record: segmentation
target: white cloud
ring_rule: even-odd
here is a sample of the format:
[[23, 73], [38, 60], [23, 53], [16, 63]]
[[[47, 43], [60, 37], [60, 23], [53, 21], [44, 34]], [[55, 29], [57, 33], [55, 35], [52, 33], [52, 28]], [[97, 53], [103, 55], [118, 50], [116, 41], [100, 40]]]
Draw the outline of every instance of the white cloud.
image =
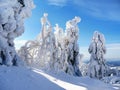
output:
[[67, 0], [48, 0], [48, 1], [50, 5], [61, 6], [65, 6], [67, 2]]
[[110, 60], [114, 59], [112, 60], [116, 59], [114, 60], [120, 60], [120, 43], [116, 43], [114, 44], [110, 44], [106, 45], [107, 49], [106, 58], [108, 59], [112, 59]]
[[116, 49], [120, 50], [120, 43], [116, 43], [114, 44], [110, 44], [106, 45], [107, 48], [113, 50], [111, 49]]
[[15, 43], [15, 47], [17, 50], [20, 49], [21, 46], [25, 45], [25, 43], [29, 40], [17, 40], [17, 39], [13, 42]]
[[[112, 44], [108, 44], [106, 45], [107, 51], [107, 53], [105, 55], [105, 59], [108, 60], [120, 60], [120, 43], [116, 43]], [[89, 60], [90, 58], [90, 54], [88, 52], [88, 47], [80, 47], [80, 53], [84, 54], [83, 60]]]

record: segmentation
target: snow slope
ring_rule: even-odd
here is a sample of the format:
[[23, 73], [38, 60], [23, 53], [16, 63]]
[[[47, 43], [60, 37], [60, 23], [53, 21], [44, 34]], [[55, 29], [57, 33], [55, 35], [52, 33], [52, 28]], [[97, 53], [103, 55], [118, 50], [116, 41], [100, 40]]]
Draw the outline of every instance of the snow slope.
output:
[[98, 80], [92, 79], [88, 77], [75, 77], [68, 75], [64, 73], [61, 73], [57, 74], [49, 72], [50, 73], [46, 73], [41, 70], [35, 69], [31, 69], [20, 67], [12, 67], [0, 66], [0, 90], [114, 90], [111, 85], [108, 85]]

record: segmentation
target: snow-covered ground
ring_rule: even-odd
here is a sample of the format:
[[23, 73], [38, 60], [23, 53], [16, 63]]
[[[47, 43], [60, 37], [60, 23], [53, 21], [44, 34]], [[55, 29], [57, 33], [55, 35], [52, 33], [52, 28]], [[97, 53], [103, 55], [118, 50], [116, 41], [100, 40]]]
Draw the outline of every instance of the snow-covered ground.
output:
[[[68, 75], [64, 73], [62, 73], [56, 74], [51, 72], [47, 73], [41, 70], [32, 68], [33, 69], [28, 68], [18, 67], [12, 67], [0, 66], [0, 90], [114, 90], [114, 89], [111, 85], [107, 84], [104, 83], [98, 80], [89, 78], [90, 77], [76, 77]], [[120, 90], [117, 86], [116, 90]]]

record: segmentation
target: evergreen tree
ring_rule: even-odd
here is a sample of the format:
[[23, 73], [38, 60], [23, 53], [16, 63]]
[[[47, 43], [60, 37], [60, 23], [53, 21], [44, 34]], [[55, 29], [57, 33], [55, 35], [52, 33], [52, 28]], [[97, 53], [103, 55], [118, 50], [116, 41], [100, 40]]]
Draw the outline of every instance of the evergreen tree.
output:
[[107, 65], [105, 63], [104, 54], [106, 53], [105, 40], [104, 35], [100, 33], [97, 31], [95, 31], [93, 36], [92, 41], [90, 45], [88, 50], [91, 55], [91, 56], [88, 68], [88, 75], [92, 78], [96, 78], [100, 79], [106, 76], [107, 74]]

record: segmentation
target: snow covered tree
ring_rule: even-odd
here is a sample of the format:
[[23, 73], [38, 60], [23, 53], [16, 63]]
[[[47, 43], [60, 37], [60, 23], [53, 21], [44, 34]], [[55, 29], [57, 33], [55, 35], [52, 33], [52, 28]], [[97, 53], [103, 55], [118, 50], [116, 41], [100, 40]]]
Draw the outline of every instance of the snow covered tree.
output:
[[66, 73], [73, 74], [71, 75], [81, 76], [81, 73], [79, 67], [80, 64], [79, 63], [80, 58], [79, 49], [78, 43], [79, 29], [77, 24], [80, 22], [80, 18], [79, 17], [75, 17], [75, 18], [66, 22], [66, 29], [65, 33], [66, 31], [66, 36], [64, 40], [65, 42], [64, 43], [65, 47], [64, 45], [65, 50], [64, 48], [65, 52], [64, 50], [65, 54], [65, 63], [64, 68]]
[[53, 56], [55, 49], [55, 40], [54, 33], [52, 31], [52, 27], [48, 19], [47, 18], [48, 14], [46, 13], [45, 12], [42, 18], [41, 17], [41, 22], [42, 26], [41, 31], [40, 33], [34, 41], [30, 40], [32, 41], [28, 41], [23, 47], [22, 46], [18, 53], [29, 66], [33, 66], [38, 68], [41, 67], [46, 67], [48, 64], [48, 62], [53, 60]]
[[54, 36], [53, 34], [54, 38], [53, 49], [52, 53], [52, 57], [53, 57], [51, 61], [50, 60], [48, 64], [50, 65], [48, 65], [50, 69], [51, 67], [52, 71], [53, 69], [57, 72], [62, 71], [63, 65], [62, 66], [61, 52], [61, 48], [62, 50], [61, 45], [64, 35], [64, 33], [62, 27], [61, 29], [57, 23], [56, 26], [54, 28], [55, 32], [54, 30]]
[[20, 59], [17, 54], [15, 50], [14, 43], [14, 39], [19, 36], [24, 32], [24, 19], [30, 16], [31, 12], [31, 10], [34, 6], [32, 0], [0, 0], [0, 64], [8, 65], [9, 66], [13, 65], [17, 65], [19, 60], [20, 60]]
[[[46, 12], [41, 19], [42, 29], [42, 31], [40, 35], [41, 35], [41, 40], [42, 40], [40, 49], [38, 51], [38, 56], [41, 56], [39, 58], [41, 63], [41, 61], [42, 61], [41, 65], [42, 63], [45, 67], [48, 63], [48, 62], [54, 60], [55, 45], [55, 39], [54, 34], [52, 30], [52, 27], [48, 19], [47, 18], [48, 14]], [[37, 39], [37, 41], [40, 41], [40, 39]]]
[[100, 33], [97, 31], [95, 31], [92, 39], [92, 43], [90, 45], [88, 50], [91, 55], [90, 61], [88, 67], [88, 75], [92, 78], [96, 78], [100, 79], [106, 76], [107, 74], [107, 70], [108, 68], [106, 64], [105, 63], [104, 54], [106, 53], [105, 40], [104, 35]]
[[71, 75], [80, 76], [81, 76], [81, 73], [79, 69], [79, 63], [80, 57], [78, 43], [77, 45], [79, 30], [77, 24], [79, 21], [80, 23], [80, 18], [78, 17], [73, 18], [75, 19], [70, 20], [66, 23], [66, 27], [65, 34], [62, 28], [61, 29], [57, 23], [55, 28], [54, 26], [55, 32], [54, 31], [55, 39], [55, 43], [54, 48], [55, 46], [54, 51], [55, 49], [53, 56], [54, 57], [53, 60], [52, 59], [49, 64], [51, 67], [49, 68], [53, 67], [54, 70], [58, 72], [61, 71], [63, 71]]
[[56, 62], [54, 62], [55, 66], [55, 69], [56, 67], [58, 71], [63, 71], [71, 75], [80, 76], [81, 76], [81, 73], [79, 67], [80, 64], [79, 63], [80, 57], [79, 50], [78, 41], [77, 43], [78, 39], [79, 30], [77, 25], [80, 21], [80, 18], [79, 17], [75, 17], [75, 18], [66, 22], [66, 29], [64, 34], [63, 29], [58, 26], [58, 25], [57, 23], [55, 29], [54, 27], [55, 31], [55, 36], [56, 42], [57, 52], [55, 53], [58, 53], [58, 57], [56, 58]]
[[57, 23], [55, 28], [54, 26], [54, 32], [52, 31], [52, 27], [47, 17], [48, 15], [46, 12], [41, 19], [42, 29], [40, 34], [38, 35], [36, 40], [32, 41], [28, 41], [19, 51], [19, 55], [26, 61], [28, 65], [33, 66], [38, 68], [41, 67], [47, 67], [47, 69], [49, 69], [53, 70], [57, 72], [62, 71], [68, 73], [72, 75], [79, 76], [81, 76], [81, 73], [79, 69], [79, 62], [80, 58], [78, 42], [78, 38], [79, 31], [77, 23], [80, 22], [80, 18], [79, 17], [75, 17], [75, 18], [71, 20], [66, 23], [66, 27], [65, 34], [62, 28], [61, 29]]

